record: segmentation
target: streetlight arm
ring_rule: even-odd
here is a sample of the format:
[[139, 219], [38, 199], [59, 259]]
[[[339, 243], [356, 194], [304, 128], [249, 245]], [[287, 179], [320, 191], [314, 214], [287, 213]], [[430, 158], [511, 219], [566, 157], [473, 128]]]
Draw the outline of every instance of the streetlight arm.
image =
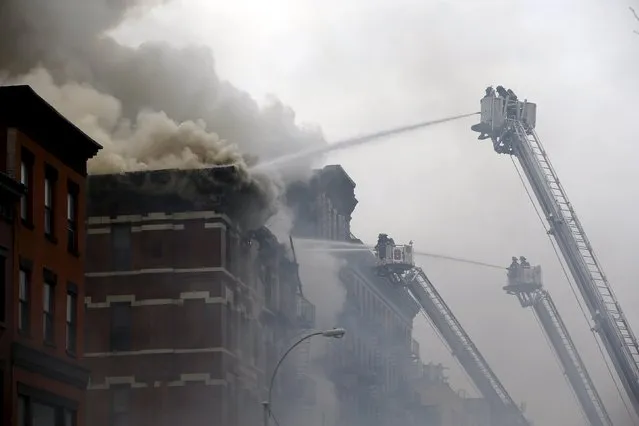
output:
[[290, 352], [303, 342], [315, 336], [322, 335], [324, 334], [324, 331], [319, 331], [304, 336], [292, 345], [289, 348], [280, 358], [280, 359], [276, 365], [271, 376], [268, 392], [268, 397], [266, 403], [270, 404], [271, 400], [272, 390], [277, 373], [281, 365], [286, 358]]

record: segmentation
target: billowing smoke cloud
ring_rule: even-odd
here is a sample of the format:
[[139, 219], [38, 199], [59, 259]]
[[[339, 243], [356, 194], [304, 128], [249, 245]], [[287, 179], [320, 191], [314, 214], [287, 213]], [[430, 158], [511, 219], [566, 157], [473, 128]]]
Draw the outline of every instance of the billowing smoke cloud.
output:
[[26, 75], [16, 79], [8, 79], [4, 84], [27, 84], [34, 88], [41, 96], [57, 107], [60, 112], [103, 146], [103, 151], [95, 158], [89, 160], [89, 169], [93, 173], [106, 173], [169, 168], [198, 168], [213, 164], [235, 164], [246, 171], [246, 163], [237, 146], [219, 138], [217, 134], [207, 131], [205, 123], [201, 120], [178, 123], [170, 119], [164, 112], [140, 111], [133, 122], [122, 116], [122, 103], [112, 96], [99, 92], [86, 84], [68, 83], [57, 86], [48, 72], [42, 68], [37, 68]]
[[[197, 168], [214, 165], [235, 165], [241, 180], [259, 186], [275, 201], [282, 176], [252, 176], [247, 167], [260, 159], [269, 159], [325, 143], [319, 129], [297, 126], [294, 111], [272, 98], [267, 106], [261, 107], [248, 95], [216, 76], [212, 51], [204, 47], [175, 48], [163, 43], [149, 43], [136, 48], [122, 46], [105, 34], [134, 13], [143, 13], [147, 8], [165, 2], [161, 0], [92, 0], [81, 2], [66, 0], [51, 2], [43, 0], [28, 1], [8, 0], [0, 4], [0, 74], [4, 76], [2, 84], [28, 84], [79, 127], [105, 147], [89, 164], [90, 173], [110, 173], [167, 168]], [[296, 177], [311, 168], [298, 162], [294, 169], [288, 168], [286, 177]]]
[[[339, 326], [339, 315], [343, 310], [346, 299], [346, 291], [340, 281], [339, 273], [345, 262], [331, 254], [308, 250], [304, 250], [304, 244], [298, 244], [297, 256], [300, 267], [300, 276], [304, 287], [304, 293], [308, 300], [316, 306], [316, 328], [323, 330]], [[343, 343], [325, 339], [317, 339], [312, 342], [312, 355], [313, 365], [311, 371], [316, 390], [316, 405], [312, 415], [311, 424], [319, 426], [332, 425], [337, 421], [339, 404], [334, 384], [327, 378], [322, 367], [322, 361], [330, 355], [331, 345]]]

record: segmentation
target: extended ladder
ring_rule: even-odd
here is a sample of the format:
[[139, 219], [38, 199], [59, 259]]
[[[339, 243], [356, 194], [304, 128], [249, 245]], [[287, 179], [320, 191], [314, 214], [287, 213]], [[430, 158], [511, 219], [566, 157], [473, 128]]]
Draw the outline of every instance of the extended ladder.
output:
[[530, 425], [519, 408], [515, 403], [443, 299], [420, 267], [416, 267], [404, 273], [403, 280], [405, 285], [424, 313], [431, 321], [445, 340], [452, 353], [459, 361], [484, 398], [489, 402], [497, 419], [497, 424], [503, 426], [526, 426]]
[[[516, 273], [512, 270], [509, 274], [509, 285], [504, 288], [508, 293], [516, 295], [522, 307], [532, 307], [539, 321], [542, 328], [559, 360], [571, 387], [581, 407], [591, 426], [613, 426], [604, 405], [590, 377], [566, 326], [562, 319], [556, 306], [549, 293], [543, 289], [540, 281], [531, 286], [520, 279], [528, 270], [523, 269]], [[539, 272], [538, 276], [540, 280], [541, 275]]]
[[600, 336], [637, 413], [639, 413], [639, 345], [604, 273], [581, 224], [534, 129], [517, 119], [507, 119], [507, 124], [514, 132], [511, 142], [513, 152], [519, 160], [525, 174], [550, 225], [549, 233], [553, 235], [571, 273], [594, 320]]

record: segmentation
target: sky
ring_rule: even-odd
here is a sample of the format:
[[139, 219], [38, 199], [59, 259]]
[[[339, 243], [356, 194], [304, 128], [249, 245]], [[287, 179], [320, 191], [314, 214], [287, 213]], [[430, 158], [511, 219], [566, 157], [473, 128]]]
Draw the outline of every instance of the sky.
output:
[[[162, 40], [176, 45], [203, 44], [212, 48], [218, 74], [260, 101], [274, 94], [295, 110], [298, 121], [320, 126], [329, 141], [399, 125], [479, 110], [479, 101], [487, 84], [501, 84], [538, 105], [537, 131], [584, 226], [621, 303], [635, 330], [639, 327], [639, 311], [633, 309], [639, 302], [639, 267], [634, 250], [639, 233], [639, 188], [634, 184], [639, 178], [635, 99], [639, 89], [639, 36], [627, 3], [617, 0], [499, 0], [479, 1], [387, 0], [313, 1], [305, 0], [235, 1], [173, 0], [143, 15], [132, 17], [112, 33], [119, 41], [133, 46], [149, 40]], [[469, 129], [472, 117], [331, 155], [326, 163], [341, 163], [357, 184], [358, 203], [351, 226], [355, 235], [371, 243], [381, 231], [391, 234], [397, 242], [413, 240], [417, 249], [507, 265], [512, 255], [526, 255], [533, 264], [542, 264], [545, 285], [554, 298], [617, 426], [631, 424], [580, 309], [509, 157], [494, 154], [488, 142], [481, 143]], [[428, 258], [418, 260], [516, 401], [526, 401], [526, 412], [537, 425], [580, 425], [585, 423], [533, 316], [501, 290], [506, 278], [503, 272]], [[422, 318], [414, 326], [424, 360], [445, 361], [455, 388], [473, 389]]]

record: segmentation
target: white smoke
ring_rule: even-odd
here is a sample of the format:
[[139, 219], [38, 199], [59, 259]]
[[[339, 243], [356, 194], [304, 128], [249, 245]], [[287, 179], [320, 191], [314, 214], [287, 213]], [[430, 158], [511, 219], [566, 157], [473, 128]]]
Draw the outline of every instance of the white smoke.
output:
[[[305, 297], [315, 306], [316, 312], [315, 320], [316, 328], [323, 330], [340, 326], [339, 321], [339, 315], [342, 311], [346, 302], [347, 293], [340, 280], [340, 271], [346, 262], [328, 253], [306, 250], [300, 247], [297, 251], [297, 257], [300, 268], [300, 275]], [[316, 387], [316, 405], [310, 424], [314, 426], [332, 426], [336, 424], [339, 412], [339, 403], [333, 382], [326, 375], [322, 367], [323, 360], [330, 359], [332, 345], [343, 343], [332, 339], [326, 339], [318, 338], [312, 342], [311, 358], [314, 364], [311, 371]]]

